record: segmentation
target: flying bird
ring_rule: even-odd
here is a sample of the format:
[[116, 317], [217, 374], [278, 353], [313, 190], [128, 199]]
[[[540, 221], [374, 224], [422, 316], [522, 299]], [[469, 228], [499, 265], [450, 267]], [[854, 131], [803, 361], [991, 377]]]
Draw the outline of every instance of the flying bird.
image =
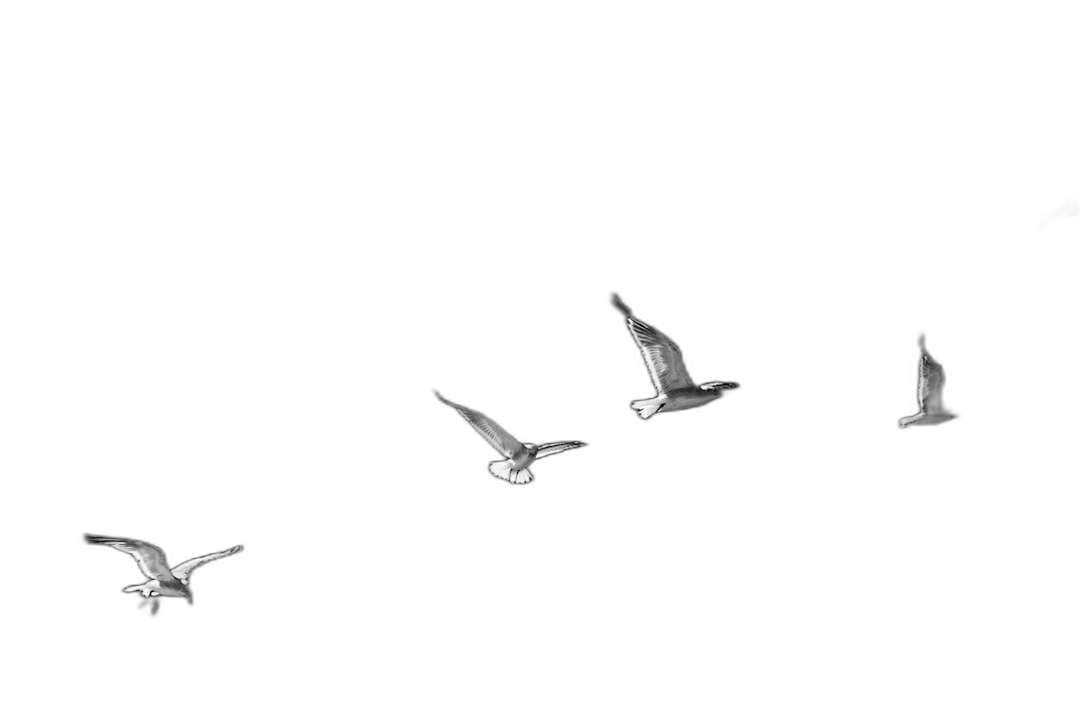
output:
[[681, 351], [674, 341], [658, 330], [634, 317], [630, 309], [617, 294], [612, 294], [612, 303], [626, 317], [628, 328], [642, 355], [656, 393], [656, 397], [631, 402], [630, 407], [646, 420], [655, 414], [664, 411], [669, 412], [701, 406], [720, 398], [723, 390], [739, 388], [736, 382], [710, 382], [698, 385], [692, 380], [686, 368]]
[[134, 539], [85, 534], [84, 539], [90, 544], [110, 546], [133, 557], [142, 573], [148, 578], [147, 582], [122, 588], [124, 593], [140, 592], [144, 600], [140, 607], [152, 601], [151, 614], [156, 614], [159, 608], [159, 597], [184, 597], [190, 605], [193, 601], [189, 581], [190, 575], [197, 568], [206, 563], [243, 551], [243, 545], [238, 545], [223, 551], [192, 558], [170, 568], [162, 549], [152, 544]]
[[435, 390], [436, 397], [443, 403], [453, 408], [494, 448], [506, 459], [491, 462], [488, 467], [492, 475], [513, 484], [525, 484], [533, 481], [534, 475], [528, 468], [535, 460], [568, 450], [584, 447], [586, 443], [577, 441], [555, 442], [538, 445], [520, 442], [498, 424], [480, 412], [450, 401]]
[[911, 424], [934, 425], [949, 421], [957, 416], [945, 410], [943, 405], [942, 394], [945, 379], [945, 375], [942, 365], [935, 361], [925, 348], [925, 336], [920, 334], [919, 343], [921, 354], [917, 395], [919, 412], [914, 415], [901, 418], [899, 422], [900, 427], [904, 428]]

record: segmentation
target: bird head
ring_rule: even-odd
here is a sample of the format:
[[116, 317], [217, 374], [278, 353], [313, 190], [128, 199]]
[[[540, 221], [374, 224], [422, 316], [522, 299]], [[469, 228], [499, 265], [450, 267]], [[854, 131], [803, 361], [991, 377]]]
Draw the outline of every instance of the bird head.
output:
[[720, 391], [733, 389], [740, 386], [732, 382], [711, 382], [703, 385], [701, 389], [713, 397], [720, 397]]

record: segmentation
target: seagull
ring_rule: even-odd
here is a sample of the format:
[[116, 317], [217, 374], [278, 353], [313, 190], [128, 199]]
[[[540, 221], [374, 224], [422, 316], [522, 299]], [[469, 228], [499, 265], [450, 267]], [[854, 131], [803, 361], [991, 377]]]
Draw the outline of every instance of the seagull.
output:
[[86, 543], [110, 546], [133, 557], [141, 571], [149, 580], [145, 583], [124, 587], [123, 593], [140, 592], [144, 599], [140, 607], [152, 602], [151, 614], [155, 616], [159, 608], [159, 596], [174, 597], [185, 597], [190, 605], [193, 600], [188, 580], [193, 570], [206, 563], [243, 551], [243, 545], [236, 545], [226, 550], [192, 558], [170, 569], [162, 549], [152, 544], [140, 540], [85, 534]]
[[657, 394], [654, 398], [633, 401], [629, 406], [645, 420], [662, 411], [668, 412], [687, 409], [703, 405], [721, 397], [722, 391], [739, 388], [736, 382], [710, 382], [698, 385], [693, 382], [686, 368], [680, 348], [663, 333], [634, 317], [630, 309], [617, 294], [612, 294], [612, 303], [626, 318], [630, 332], [639, 348]]
[[911, 424], [934, 425], [949, 421], [957, 416], [945, 410], [942, 401], [942, 392], [945, 379], [945, 375], [942, 365], [936, 362], [926, 350], [925, 345], [925, 336], [920, 334], [919, 343], [921, 354], [917, 394], [919, 407], [919, 412], [915, 415], [904, 417], [899, 420], [900, 427], [904, 428]]
[[495, 422], [480, 412], [450, 401], [435, 390], [436, 397], [443, 403], [455, 409], [487, 442], [504, 456], [507, 460], [491, 462], [488, 467], [492, 475], [513, 484], [526, 484], [534, 480], [534, 475], [528, 468], [535, 460], [568, 450], [584, 447], [586, 443], [577, 441], [555, 442], [538, 445], [520, 442]]

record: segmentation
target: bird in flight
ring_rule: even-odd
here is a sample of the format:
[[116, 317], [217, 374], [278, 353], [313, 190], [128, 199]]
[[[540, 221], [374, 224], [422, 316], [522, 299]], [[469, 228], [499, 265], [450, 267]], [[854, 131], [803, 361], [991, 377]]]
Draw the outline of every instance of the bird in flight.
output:
[[492, 475], [513, 484], [525, 484], [533, 481], [534, 475], [528, 468], [535, 460], [568, 450], [584, 447], [586, 443], [577, 441], [555, 442], [538, 445], [520, 442], [498, 424], [480, 412], [450, 401], [435, 390], [436, 397], [443, 403], [453, 408], [494, 448], [506, 459], [491, 462], [488, 467]]
[[957, 416], [945, 410], [943, 405], [942, 396], [945, 375], [942, 365], [935, 361], [925, 348], [925, 336], [920, 334], [919, 343], [921, 354], [917, 395], [919, 412], [914, 415], [901, 418], [899, 422], [900, 427], [904, 428], [911, 424], [934, 425], [949, 421]]
[[159, 597], [184, 597], [190, 605], [193, 601], [189, 583], [190, 574], [197, 568], [204, 564], [243, 551], [243, 545], [237, 545], [226, 550], [192, 558], [170, 568], [162, 549], [152, 544], [134, 539], [85, 534], [84, 539], [90, 544], [110, 546], [133, 557], [141, 572], [149, 579], [145, 583], [126, 586], [122, 591], [126, 593], [140, 592], [144, 599], [140, 607], [152, 602], [151, 615], [157, 614], [160, 603]]
[[632, 402], [630, 406], [643, 419], [648, 419], [657, 413], [688, 409], [706, 404], [721, 397], [722, 391], [739, 388], [736, 382], [709, 382], [699, 385], [692, 380], [686, 368], [681, 351], [674, 341], [658, 330], [634, 317], [630, 309], [617, 294], [612, 294], [612, 303], [626, 317], [628, 328], [642, 355], [656, 393], [656, 397]]

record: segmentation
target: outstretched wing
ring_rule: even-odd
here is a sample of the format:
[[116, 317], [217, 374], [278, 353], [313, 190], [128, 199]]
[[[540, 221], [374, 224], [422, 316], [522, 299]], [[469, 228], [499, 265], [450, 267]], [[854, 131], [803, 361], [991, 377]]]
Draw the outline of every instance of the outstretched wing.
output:
[[920, 336], [920, 346], [922, 353], [920, 364], [919, 380], [917, 392], [920, 410], [930, 414], [944, 413], [942, 394], [945, 377], [944, 369], [925, 349], [924, 337]]
[[132, 556], [135, 560], [141, 572], [147, 577], [154, 580], [171, 580], [173, 575], [168, 566], [165, 555], [162, 549], [152, 544], [138, 540], [126, 538], [101, 536], [87, 534], [83, 536], [88, 544], [107, 545]]
[[632, 316], [627, 316], [627, 323], [631, 333], [640, 350], [655, 389], [660, 394], [675, 389], [695, 386], [684, 364], [681, 350], [674, 341], [658, 330]]
[[563, 442], [557, 442], [542, 444], [537, 446], [536, 459], [542, 458], [565, 451], [585, 446], [587, 443], [576, 441], [567, 441]]
[[484, 414], [448, 400], [436, 391], [435, 394], [440, 401], [453, 408], [464, 418], [469, 422], [472, 427], [506, 458], [510, 458], [523, 449], [523, 445], [508, 432]]
[[187, 560], [172, 568], [172, 574], [185, 585], [188, 584], [191, 573], [197, 568], [206, 563], [235, 554], [243, 550], [243, 545], [237, 545], [223, 551], [212, 553]]

